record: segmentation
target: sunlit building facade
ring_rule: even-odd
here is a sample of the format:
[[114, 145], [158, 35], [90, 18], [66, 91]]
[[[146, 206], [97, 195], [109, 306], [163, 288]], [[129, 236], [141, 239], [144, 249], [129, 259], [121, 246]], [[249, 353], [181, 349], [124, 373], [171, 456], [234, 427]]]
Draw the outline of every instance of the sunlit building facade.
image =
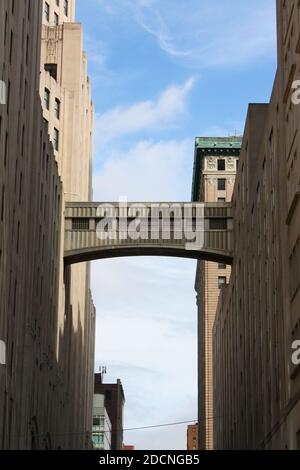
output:
[[[210, 450], [214, 448], [213, 437], [214, 420], [213, 405], [213, 369], [212, 346], [212, 332], [217, 306], [220, 288], [228, 283], [231, 271], [228, 265], [204, 261], [198, 261], [196, 275], [195, 288], [197, 295], [198, 317], [198, 392], [199, 448], [203, 450]], [[230, 203], [234, 186], [241, 144], [241, 137], [201, 137], [196, 139], [192, 197], [192, 201]], [[216, 226], [217, 231], [221, 228]]]

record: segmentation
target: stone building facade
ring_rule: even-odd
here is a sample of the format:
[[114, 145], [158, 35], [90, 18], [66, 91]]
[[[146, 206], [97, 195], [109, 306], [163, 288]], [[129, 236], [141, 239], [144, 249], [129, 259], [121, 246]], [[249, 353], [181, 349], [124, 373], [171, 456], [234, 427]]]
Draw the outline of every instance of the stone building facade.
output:
[[[49, 30], [41, 25], [47, 10], [44, 0], [24, 0], [20, 1], [0, 0], [0, 79], [6, 86], [6, 103], [0, 105], [0, 340], [6, 343], [6, 365], [0, 367], [0, 449], [71, 449], [91, 448], [94, 352], [94, 331], [95, 311], [90, 294], [88, 266], [64, 269], [63, 260], [64, 202], [73, 196], [81, 200], [88, 200], [91, 196], [91, 158], [92, 110], [89, 81], [86, 72], [86, 60], [82, 50], [82, 33], [80, 25], [74, 24], [75, 1], [47, 2], [49, 14], [53, 13], [53, 22], [49, 16]], [[62, 72], [67, 83], [60, 87], [50, 75], [54, 73], [53, 54], [47, 62], [52, 68], [46, 70], [40, 60], [45, 56], [45, 41], [50, 37], [49, 47], [53, 53], [61, 49], [61, 35], [67, 37], [65, 46], [69, 54], [69, 64]], [[48, 86], [50, 91], [48, 115], [45, 104], [46, 94], [42, 95], [44, 114], [41, 105], [40, 90]], [[58, 35], [58, 43], [52, 41], [53, 27]], [[64, 31], [63, 21], [70, 23]], [[64, 61], [60, 55], [60, 66]]]
[[189, 425], [188, 424], [187, 431], [187, 450], [198, 450], [199, 448], [199, 441], [198, 437], [199, 429], [198, 422], [197, 424]]
[[[213, 450], [213, 429], [214, 425], [213, 402], [213, 371], [212, 348], [212, 332], [220, 289], [223, 284], [228, 282], [230, 277], [230, 267], [223, 264], [218, 264], [200, 260], [197, 265], [195, 288], [197, 295], [198, 317], [198, 404], [199, 448], [203, 450]], [[231, 202], [241, 143], [241, 138], [237, 137], [222, 138], [214, 137], [196, 138], [192, 201], [213, 202]]]
[[215, 445], [217, 449], [300, 449], [300, 367], [292, 362], [292, 345], [295, 340], [300, 340], [300, 197], [300, 106], [293, 103], [293, 82], [300, 79], [300, 3], [295, 0], [277, 0], [278, 51], [278, 67], [270, 103], [249, 106], [238, 172], [233, 197], [234, 219], [234, 262], [229, 286], [223, 288], [214, 327], [214, 385]]
[[[41, 56], [40, 92], [44, 117], [48, 124], [49, 137], [53, 145], [64, 192], [64, 203], [78, 201], [90, 201], [92, 197], [92, 158], [93, 106], [91, 98], [91, 86], [87, 71], [87, 59], [83, 49], [83, 34], [82, 25], [75, 22], [75, 0], [62, 1], [50, 0], [43, 0], [43, 18]], [[60, 350], [68, 356], [68, 390], [73, 390], [69, 395], [72, 402], [69, 407], [68, 425], [71, 429], [92, 430], [93, 391], [94, 387], [94, 357], [95, 315], [90, 292], [90, 265], [86, 263], [65, 267], [61, 260], [60, 271], [59, 316], [59, 328], [58, 355]], [[72, 438], [67, 447], [82, 448], [85, 444], [83, 435], [78, 434], [76, 439]], [[64, 233], [64, 218], [61, 226], [62, 234]], [[76, 339], [79, 333], [81, 340]]]
[[41, 25], [41, 13], [42, 5], [33, 0], [14, 2], [2, 0], [0, 4], [0, 78], [7, 86], [6, 104], [0, 104], [0, 294], [1, 301], [0, 314], [0, 338], [6, 343], [6, 366], [0, 366], [0, 449], [50, 448], [62, 409], [59, 402], [61, 377], [60, 359], [56, 355], [60, 243], [60, 228], [62, 209], [62, 187], [48, 134], [47, 126], [43, 121], [39, 92], [39, 76]]

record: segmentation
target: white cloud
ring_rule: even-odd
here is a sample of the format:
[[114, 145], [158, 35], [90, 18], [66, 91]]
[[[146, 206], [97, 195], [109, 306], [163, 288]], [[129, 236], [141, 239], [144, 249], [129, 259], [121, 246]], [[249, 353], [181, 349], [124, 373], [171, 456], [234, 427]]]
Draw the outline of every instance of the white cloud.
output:
[[[193, 288], [195, 268], [195, 261], [161, 258], [128, 258], [130, 259], [100, 261], [93, 264], [93, 290], [98, 308], [96, 338], [96, 366], [105, 365], [109, 368], [106, 381], [115, 381], [117, 376], [122, 379], [126, 397], [125, 428], [137, 427], [196, 419], [197, 410], [196, 401], [196, 321], [195, 294]], [[140, 431], [130, 431], [125, 434], [125, 442], [136, 445], [140, 449], [184, 449], [186, 442], [186, 424], [179, 427]]]
[[189, 93], [193, 87], [195, 82], [195, 78], [189, 78], [182, 86], [173, 85], [169, 86], [156, 100], [151, 100], [139, 102], [127, 107], [123, 107], [119, 106], [101, 115], [97, 115], [95, 121], [95, 137], [96, 145], [101, 145], [121, 136], [138, 133], [142, 131], [161, 130], [178, 122], [178, 120], [186, 111], [187, 100]]
[[101, 201], [118, 201], [119, 196], [127, 196], [130, 201], [155, 201], [160, 200], [171, 201], [181, 200], [185, 201], [190, 200], [190, 193], [192, 177], [193, 157], [193, 140], [185, 139], [186, 140], [146, 141], [136, 142], [128, 151], [114, 149], [106, 156], [106, 160], [102, 168], [94, 174], [94, 200]]
[[[125, 428], [195, 419], [197, 414], [196, 397], [196, 315], [194, 287], [195, 261], [156, 258], [137, 258], [133, 259], [107, 260], [92, 264], [92, 289], [97, 312], [96, 351], [96, 366], [107, 365], [109, 372], [108, 381], [115, 381], [118, 376], [122, 379], [127, 398]], [[147, 140], [144, 136], [149, 131], [155, 132], [175, 126], [187, 111], [187, 100], [195, 81], [191, 78], [183, 84], [170, 86], [155, 99], [140, 102], [127, 107], [115, 108], [96, 118], [96, 147], [102, 164], [94, 174], [94, 200], [117, 200], [120, 195], [125, 195], [131, 200], [190, 200], [194, 143], [192, 139]], [[141, 449], [184, 449], [186, 442], [186, 425], [171, 429], [159, 429], [155, 432], [147, 430], [126, 433], [126, 442], [134, 444]], [[129, 147], [121, 144], [119, 138], [133, 135], [136, 139]]]
[[[109, 375], [106, 381], [115, 381], [118, 376], [123, 381], [126, 397], [125, 427], [130, 428], [196, 419], [197, 412], [196, 395], [196, 312], [194, 286], [195, 261], [155, 258], [130, 258], [100, 261], [93, 264], [93, 282], [92, 289], [97, 310], [96, 355], [96, 365], [108, 365]], [[120, 195], [126, 195], [131, 200], [188, 200], [190, 196], [193, 158], [193, 140], [142, 141], [138, 142], [125, 152], [114, 147], [106, 157], [104, 166], [94, 176], [95, 200], [117, 200]], [[186, 449], [186, 424], [174, 427], [125, 432], [126, 443], [135, 444], [138, 449]]]

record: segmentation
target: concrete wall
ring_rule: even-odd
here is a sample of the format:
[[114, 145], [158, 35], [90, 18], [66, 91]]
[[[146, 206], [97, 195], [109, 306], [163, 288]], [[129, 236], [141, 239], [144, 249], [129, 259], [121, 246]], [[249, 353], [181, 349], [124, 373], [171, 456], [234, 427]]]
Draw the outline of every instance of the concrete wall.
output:
[[295, 449], [300, 446], [300, 383], [299, 366], [292, 365], [292, 341], [300, 338], [300, 274], [299, 267], [300, 207], [298, 194], [300, 189], [299, 138], [300, 108], [292, 103], [292, 81], [300, 78], [300, 6], [298, 1], [277, 1], [278, 22], [278, 68], [270, 104], [249, 106], [240, 164], [233, 198], [235, 225], [235, 258], [230, 285], [224, 292], [220, 300], [214, 328], [215, 413], [216, 418], [215, 435], [216, 447], [230, 449], [253, 448], [272, 449]]
[[47, 130], [43, 120], [39, 94], [39, 70], [42, 4], [32, 0], [25, 2], [14, 2], [2, 0], [0, 4], [0, 77], [7, 85], [7, 105], [0, 105], [0, 338], [6, 342], [7, 355], [6, 366], [0, 366], [0, 449], [49, 448], [53, 446], [63, 412], [60, 400], [62, 392], [60, 358], [56, 356], [58, 291], [60, 248], [60, 231], [62, 195], [62, 187]]

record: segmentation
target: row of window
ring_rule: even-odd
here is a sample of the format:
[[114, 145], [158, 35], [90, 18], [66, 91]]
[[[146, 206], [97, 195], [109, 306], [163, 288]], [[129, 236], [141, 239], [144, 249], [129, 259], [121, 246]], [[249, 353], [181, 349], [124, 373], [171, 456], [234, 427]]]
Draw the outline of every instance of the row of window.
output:
[[[226, 218], [211, 218], [213, 219], [209, 219], [209, 229], [212, 230], [226, 230], [228, 229], [227, 220]], [[90, 230], [90, 226], [89, 219], [87, 218], [75, 218], [73, 219], [72, 220], [72, 230]], [[59, 134], [55, 137], [59, 138]], [[98, 222], [96, 219], [96, 224], [97, 226]], [[159, 228], [159, 225], [156, 227]], [[194, 230], [194, 227], [190, 227], [193, 228]]]
[[[44, 7], [44, 17], [47, 22], [50, 22], [50, 6], [48, 2], [45, 2]], [[64, 0], [64, 14], [67, 18], [68, 17], [69, 11], [69, 4], [68, 0]], [[59, 16], [55, 11], [54, 13], [54, 22], [56, 26], [59, 25]], [[56, 5], [59, 6], [60, 4], [60, 0], [56, 0]]]
[[[44, 108], [47, 110], [51, 109], [50, 108], [50, 100], [51, 96], [50, 91], [48, 88], [45, 88], [44, 93]], [[61, 103], [59, 99], [57, 98], [55, 98], [54, 107], [55, 116], [58, 121], [60, 118]]]
[[[54, 150], [57, 151], [59, 150], [59, 130], [56, 128], [54, 128], [53, 135], [52, 143], [53, 143]], [[51, 96], [49, 88], [45, 88], [44, 93], [44, 108], [47, 110], [51, 109], [50, 108], [50, 100]], [[56, 119], [59, 120], [60, 118], [61, 103], [59, 99], [56, 98], [54, 104], [54, 110]]]

